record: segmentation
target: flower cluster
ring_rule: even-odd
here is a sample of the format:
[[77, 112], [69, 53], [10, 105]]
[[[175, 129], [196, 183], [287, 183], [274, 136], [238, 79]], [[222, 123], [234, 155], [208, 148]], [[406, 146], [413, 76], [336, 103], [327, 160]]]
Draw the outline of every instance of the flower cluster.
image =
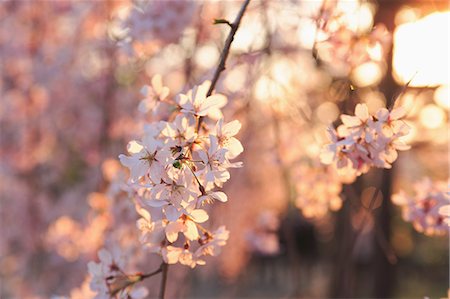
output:
[[[442, 206], [439, 210], [439, 214], [445, 217], [444, 222], [448, 224], [450, 227], [450, 204], [449, 204]], [[447, 192], [447, 196], [449, 193], [450, 192]]]
[[303, 215], [307, 218], [320, 218], [326, 215], [329, 210], [336, 211], [340, 209], [342, 205], [342, 199], [340, 196], [342, 189], [342, 182], [337, 174], [336, 170], [332, 166], [318, 167], [303, 166], [296, 169], [295, 185], [297, 194], [295, 202], [296, 206], [301, 210]]
[[409, 128], [402, 119], [406, 113], [404, 109], [400, 107], [390, 111], [385, 108], [380, 108], [374, 116], [369, 114], [367, 105], [363, 104], [358, 104], [355, 109], [355, 116], [345, 115], [341, 115], [342, 124], [337, 129], [329, 128], [328, 133], [331, 143], [324, 146], [320, 156], [322, 163], [327, 164], [335, 163], [338, 171], [345, 172], [353, 172], [357, 175], [365, 173], [372, 167], [385, 168], [389, 169], [398, 156], [397, 150], [406, 150], [411, 148], [400, 139], [409, 132]]
[[[192, 267], [205, 264], [204, 256], [217, 255], [228, 238], [228, 232], [223, 226], [211, 233], [201, 225], [210, 218], [204, 207], [216, 201], [227, 202], [227, 195], [219, 190], [230, 177], [229, 169], [243, 166], [241, 162], [230, 162], [244, 150], [241, 144], [235, 137], [242, 125], [236, 120], [225, 124], [220, 110], [227, 102], [226, 97], [220, 94], [207, 95], [210, 82], [205, 82], [184, 94], [180, 94], [174, 99], [167, 99], [167, 90], [159, 85], [160, 79], [153, 79], [153, 87], [147, 86], [144, 92], [153, 96], [147, 97], [146, 104], [155, 109], [163, 99], [168, 105], [172, 105], [168, 121], [153, 122], [145, 125], [142, 139], [131, 141], [128, 145], [128, 155], [119, 155], [120, 162], [130, 170], [129, 186], [133, 188], [136, 201], [136, 209], [141, 217], [137, 222], [137, 226], [141, 232], [140, 242], [150, 251], [161, 255], [164, 262], [168, 264], [178, 263]], [[215, 124], [214, 129], [209, 129], [211, 123]]]
[[448, 193], [448, 183], [444, 182], [432, 182], [430, 179], [426, 178], [415, 184], [414, 188], [416, 192], [415, 196], [409, 196], [403, 191], [398, 192], [392, 196], [392, 201], [397, 205], [401, 206], [402, 210], [402, 214], [405, 221], [411, 222], [416, 230], [430, 236], [437, 235], [442, 235], [448, 232], [448, 220], [443, 213], [446, 209], [445, 207], [450, 204], [450, 197]]
[[259, 214], [257, 222], [255, 228], [251, 230], [246, 233], [246, 237], [248, 244], [249, 248], [254, 252], [261, 255], [268, 256], [276, 255], [280, 252], [280, 248], [279, 239], [277, 234], [280, 224], [278, 217], [270, 210], [266, 210]]
[[370, 33], [366, 34], [360, 35], [346, 27], [341, 27], [330, 35], [327, 39], [318, 44], [319, 57], [330, 64], [333, 69], [339, 69], [345, 73], [347, 73], [364, 63], [371, 62], [380, 63], [385, 58], [390, 48], [391, 42], [391, 36], [384, 25], [378, 24]]
[[114, 247], [112, 252], [102, 248], [98, 253], [99, 263], [89, 262], [88, 267], [91, 277], [90, 286], [91, 290], [96, 292], [95, 299], [108, 299], [114, 296], [121, 299], [144, 299], [148, 294], [148, 290], [143, 287], [136, 288], [132, 290], [128, 288], [141, 279], [141, 274], [132, 275], [128, 275], [123, 271], [125, 263], [124, 257], [118, 247]]
[[126, 30], [125, 35], [127, 39], [133, 42], [147, 42], [153, 40], [160, 41], [166, 43], [173, 43], [179, 40], [183, 31], [191, 22], [197, 8], [197, 4], [192, 1], [136, 1], [134, 5], [132, 6], [126, 19], [122, 21], [122, 26]]

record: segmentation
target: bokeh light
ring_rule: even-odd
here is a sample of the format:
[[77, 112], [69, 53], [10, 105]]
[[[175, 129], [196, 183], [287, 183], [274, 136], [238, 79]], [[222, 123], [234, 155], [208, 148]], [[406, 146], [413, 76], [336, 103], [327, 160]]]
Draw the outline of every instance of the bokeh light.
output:
[[411, 80], [410, 87], [419, 87], [434, 86], [446, 84], [450, 81], [449, 73], [450, 73], [449, 67], [450, 63], [448, 54], [450, 50], [448, 42], [443, 42], [443, 39], [450, 37], [450, 12], [435, 12], [416, 21], [403, 24], [397, 27], [394, 33], [393, 68], [394, 70], [393, 74], [396, 80], [399, 84], [403, 85]]
[[378, 84], [382, 80], [383, 76], [382, 66], [378, 63], [374, 62], [368, 62], [356, 67], [353, 72], [351, 77], [354, 83], [359, 87], [365, 87]]
[[443, 85], [441, 86], [435, 90], [434, 95], [434, 101], [440, 106], [448, 110], [450, 109], [450, 86], [448, 85]]
[[429, 104], [422, 108], [419, 116], [421, 124], [425, 127], [429, 129], [434, 129], [438, 128], [444, 124], [445, 123], [446, 115], [444, 111], [438, 106], [433, 104]]
[[[244, 1], [19, 1], [0, 4], [0, 102], [0, 195], [1, 199], [0, 218], [0, 297], [5, 299], [28, 298], [92, 299], [95, 295], [89, 287], [124, 288], [119, 297], [142, 299], [135, 292], [146, 286], [149, 299], [158, 297], [162, 273], [142, 281], [128, 280], [157, 269], [166, 258], [178, 259], [169, 269], [166, 298], [407, 298], [419, 295], [439, 298], [446, 293], [448, 242], [435, 234], [446, 220], [419, 200], [416, 211], [428, 214], [422, 223], [421, 214], [410, 213], [414, 204], [394, 206], [393, 194], [398, 192], [406, 203], [415, 191], [429, 203], [426, 191], [448, 177], [448, 114], [450, 107], [448, 65], [449, 12], [437, 12], [432, 2], [405, 1], [405, 5], [390, 1], [340, 0], [295, 1], [251, 0], [232, 43], [223, 69], [217, 67], [232, 26], [216, 19], [234, 21]], [[110, 264], [97, 274], [88, 263], [105, 259], [105, 254], [97, 255], [102, 248], [124, 254], [123, 262]], [[196, 87], [218, 74], [211, 98], [221, 102], [208, 101]], [[185, 267], [191, 257], [214, 252], [203, 266]], [[189, 209], [203, 209], [209, 219], [199, 225]], [[229, 232], [225, 245], [212, 231], [223, 224]], [[386, 109], [405, 108], [406, 114], [398, 120], [387, 116]], [[180, 233], [174, 243], [167, 237], [168, 230], [183, 227]], [[414, 181], [429, 176], [431, 184], [415, 187]], [[241, 152], [240, 142], [244, 150], [234, 161], [230, 149]], [[185, 238], [190, 229], [200, 237]], [[385, 73], [393, 68], [395, 81]], [[180, 249], [169, 256], [169, 247]], [[394, 60], [390, 59], [394, 41]], [[385, 287], [374, 288], [380, 281]]]

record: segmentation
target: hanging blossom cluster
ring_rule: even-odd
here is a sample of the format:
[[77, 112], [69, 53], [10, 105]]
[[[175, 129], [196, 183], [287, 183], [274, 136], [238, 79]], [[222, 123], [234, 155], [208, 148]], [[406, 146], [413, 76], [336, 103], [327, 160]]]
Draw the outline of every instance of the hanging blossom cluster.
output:
[[[444, 216], [444, 222], [450, 226], [450, 203], [441, 207], [440, 206], [439, 213], [440, 215]], [[445, 193], [448, 195], [450, 195], [450, 192]]]
[[187, 26], [193, 22], [195, 13], [198, 8], [198, 4], [193, 1], [134, 1], [133, 5], [129, 7], [127, 16], [116, 20], [116, 27], [112, 34], [114, 38], [126, 44], [144, 43], [156, 41], [162, 43], [174, 43], [178, 42]]
[[[89, 262], [88, 267], [91, 277], [90, 286], [91, 290], [95, 292], [95, 299], [108, 299], [113, 297], [123, 299], [144, 299], [148, 294], [148, 290], [144, 287], [132, 288], [132, 286], [143, 278], [142, 274], [130, 275], [125, 274], [124, 270], [126, 262], [126, 256], [118, 247], [114, 247], [111, 251], [102, 248], [98, 253], [99, 263]], [[87, 299], [91, 297], [91, 293], [83, 293], [84, 296], [88, 295]]]
[[320, 42], [317, 46], [319, 53], [319, 57], [323, 60], [329, 63], [332, 68], [340, 68], [344, 73], [349, 72], [355, 68], [367, 62], [382, 63], [384, 59], [389, 51], [391, 44], [391, 36], [389, 32], [383, 24], [379, 24], [369, 33], [361, 35], [343, 26], [334, 32], [332, 32], [326, 40]]
[[437, 235], [443, 235], [447, 233], [449, 228], [448, 225], [450, 224], [448, 220], [449, 215], [444, 214], [447, 210], [446, 206], [450, 205], [450, 196], [448, 192], [448, 182], [432, 182], [428, 177], [414, 184], [415, 195], [411, 196], [402, 190], [392, 196], [392, 200], [394, 203], [402, 208], [402, 214], [405, 221], [411, 222], [416, 230], [430, 236]]
[[[234, 137], [240, 129], [241, 125], [237, 120], [225, 124], [220, 110], [227, 102], [226, 96], [220, 94], [206, 95], [211, 82], [207, 81], [184, 94], [179, 94], [174, 100], [167, 97], [165, 88], [155, 88], [148, 86], [144, 91], [155, 102], [153, 108], [157, 109], [162, 102], [172, 104], [172, 113], [169, 117], [169, 121], [162, 121], [146, 124], [142, 138], [130, 142], [128, 146], [128, 155], [119, 155], [121, 163], [130, 170], [129, 184], [135, 191], [137, 211], [141, 217], [137, 222], [137, 226], [141, 232], [140, 240], [149, 251], [159, 254], [167, 265], [178, 263], [192, 267], [205, 264], [204, 256], [217, 255], [228, 238], [228, 232], [223, 226], [211, 233], [201, 225], [210, 218], [204, 207], [216, 201], [227, 202], [227, 195], [219, 189], [230, 179], [229, 169], [243, 166], [241, 162], [232, 162], [243, 150], [241, 143]], [[207, 124], [218, 118], [211, 130]]]
[[259, 214], [257, 220], [256, 225], [253, 229], [246, 232], [246, 238], [248, 245], [249, 249], [253, 252], [259, 255], [266, 256], [271, 256], [276, 255], [280, 253], [280, 246], [278, 236], [278, 232], [280, 225], [279, 218], [274, 212], [270, 210], [266, 210]]
[[384, 168], [389, 169], [398, 156], [397, 150], [407, 150], [411, 147], [402, 142], [402, 137], [409, 133], [409, 128], [402, 119], [406, 113], [402, 106], [391, 111], [385, 108], [380, 108], [375, 115], [369, 115], [367, 104], [358, 104], [355, 109], [355, 116], [345, 115], [341, 115], [342, 124], [337, 129], [331, 128], [328, 129], [328, 135], [331, 142], [323, 147], [320, 157], [323, 164], [334, 164], [341, 174], [353, 173], [359, 175], [367, 172], [371, 167]]
[[302, 165], [296, 169], [295, 178], [296, 197], [295, 202], [296, 206], [301, 210], [303, 215], [307, 218], [320, 218], [325, 216], [330, 211], [338, 211], [342, 206], [342, 199], [340, 196], [342, 189], [342, 182], [335, 169], [331, 166], [312, 167], [308, 165]]
[[[242, 144], [235, 137], [242, 125], [236, 120], [226, 123], [220, 110], [227, 102], [226, 96], [219, 94], [207, 95], [210, 84], [209, 80], [176, 98], [169, 97], [169, 88], [162, 86], [161, 76], [154, 76], [151, 86], [146, 86], [141, 90], [145, 97], [140, 106], [148, 111], [152, 111], [156, 119], [168, 119], [145, 124], [141, 139], [130, 141], [127, 147], [129, 153], [119, 155], [120, 162], [129, 169], [129, 177], [126, 187], [122, 187], [134, 201], [136, 210], [140, 217], [135, 224], [140, 232], [140, 241], [145, 249], [161, 256], [163, 262], [167, 264], [179, 263], [193, 268], [197, 265], [205, 265], [205, 256], [217, 256], [228, 239], [229, 233], [223, 225], [211, 232], [202, 225], [210, 218], [206, 208], [215, 201], [225, 202], [229, 199], [224, 192], [220, 191], [224, 183], [230, 179], [229, 169], [241, 167], [242, 162], [230, 162], [243, 152]], [[89, 263], [89, 270], [91, 277], [90, 288], [97, 293], [97, 298], [120, 297], [122, 292], [133, 298], [145, 297], [147, 291], [141, 288], [132, 290], [133, 285], [147, 276], [141, 273], [129, 275], [123, 271], [124, 258], [116, 248], [116, 254], [103, 249], [99, 252], [100, 263]]]
[[364, 28], [364, 26], [357, 26], [348, 22], [348, 14], [337, 7], [339, 1], [331, 1], [323, 3], [319, 16], [316, 21], [318, 27], [316, 48], [319, 58], [327, 64], [331, 71], [335, 72], [339, 75], [345, 76], [352, 72], [353, 70], [366, 63], [374, 63], [382, 67], [392, 43], [392, 38], [391, 34], [383, 24], [378, 24], [369, 31], [369, 28]]

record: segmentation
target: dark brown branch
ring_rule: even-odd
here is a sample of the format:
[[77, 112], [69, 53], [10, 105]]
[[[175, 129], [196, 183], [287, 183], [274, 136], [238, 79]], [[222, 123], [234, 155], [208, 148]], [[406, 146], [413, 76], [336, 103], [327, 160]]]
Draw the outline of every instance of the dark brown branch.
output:
[[115, 298], [116, 295], [121, 291], [145, 279], [153, 276], [163, 271], [163, 267], [164, 263], [162, 263], [158, 269], [152, 272], [145, 274], [140, 273], [128, 276], [127, 274], [127, 281], [122, 285], [114, 289], [110, 290], [110, 295]]
[[[251, 0], [245, 0], [234, 22], [229, 24], [230, 30], [229, 34], [225, 42], [225, 44], [220, 56], [220, 60], [218, 65], [215, 71], [208, 91], [206, 96], [209, 97], [212, 93], [219, 78], [222, 71], [224, 71], [226, 67], [225, 68], [226, 61], [228, 57], [231, 45], [234, 39], [234, 37], [238, 29], [243, 16], [248, 5]], [[201, 124], [203, 120], [203, 117], [200, 117], [197, 124], [196, 132], [200, 131]]]
[[376, 188], [374, 193], [373, 194], [368, 207], [367, 210], [363, 216], [363, 218], [359, 227], [356, 233], [351, 240], [349, 247], [349, 251], [348, 252], [354, 253], [356, 246], [357, 242], [364, 231], [366, 227], [367, 222], [373, 212], [376, 200], [381, 191], [380, 188]]
[[162, 270], [163, 264], [161, 264], [159, 268], [156, 270], [150, 273], [140, 275], [140, 279], [141, 281], [145, 279], [155, 275], [161, 272], [162, 272]]
[[232, 43], [235, 35], [238, 29], [243, 16], [246, 9], [250, 1], [251, 0], [246, 0], [243, 4], [234, 22], [229, 25], [231, 29], [227, 38], [223, 49], [220, 58], [219, 64], [216, 69], [209, 89], [207, 93], [207, 97], [211, 95], [220, 76], [221, 72], [225, 70], [225, 65], [229, 52]]
[[162, 274], [162, 278], [160, 288], [160, 292], [159, 297], [160, 299], [164, 299], [165, 295], [166, 286], [167, 278], [168, 268], [168, 264], [164, 263], [161, 266]]

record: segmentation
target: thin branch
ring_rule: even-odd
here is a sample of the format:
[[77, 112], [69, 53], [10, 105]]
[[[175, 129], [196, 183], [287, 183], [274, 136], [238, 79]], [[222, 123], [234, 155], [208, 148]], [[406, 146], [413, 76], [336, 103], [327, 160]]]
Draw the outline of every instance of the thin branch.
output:
[[199, 180], [194, 171], [189, 164], [186, 164], [187, 166], [191, 171], [191, 172], [193, 175], [199, 186], [199, 191], [201, 192], [202, 196], [207, 195], [206, 190]]
[[198, 229], [199, 228], [205, 235], [205, 233], [211, 236], [213, 234], [208, 230], [204, 228], [204, 227], [197, 223], [195, 223]]
[[158, 269], [152, 272], [145, 274], [139, 273], [132, 275], [127, 275], [121, 271], [126, 278], [127, 276], [127, 281], [122, 285], [114, 289], [110, 290], [110, 294], [112, 297], [116, 296], [119, 292], [145, 279], [153, 276], [163, 271], [162, 267], [164, 263], [162, 263]]
[[243, 4], [234, 22], [229, 25], [231, 29], [221, 54], [219, 64], [216, 69], [209, 89], [207, 93], [207, 97], [211, 95], [222, 71], [225, 70], [225, 65], [229, 52], [232, 43], [235, 35], [239, 27], [241, 20], [248, 5], [251, 0], [246, 0]]
[[160, 293], [159, 297], [160, 299], [164, 299], [165, 295], [166, 284], [167, 280], [168, 268], [169, 265], [165, 263], [164, 262], [161, 266], [162, 270], [162, 278], [160, 288]]
[[[229, 24], [230, 30], [229, 34], [226, 40], [224, 47], [220, 56], [220, 60], [212, 79], [211, 84], [207, 93], [205, 97], [210, 97], [220, 76], [221, 72], [225, 70], [225, 66], [229, 53], [231, 45], [234, 39], [234, 37], [238, 29], [243, 16], [248, 5], [251, 0], [245, 0], [234, 22]], [[200, 117], [197, 124], [196, 132], [198, 132], [201, 126], [202, 120], [203, 122], [203, 117]]]
[[401, 96], [405, 93], [412, 81], [415, 77], [417, 75], [418, 71], [416, 71], [409, 81], [404, 85], [399, 94], [398, 94], [392, 98], [392, 103], [387, 107], [390, 111], [391, 110], [393, 109], [396, 102], [400, 97]]
[[140, 275], [140, 281], [144, 280], [145, 279], [155, 275], [163, 271], [162, 270], [163, 262], [158, 269], [150, 273]]
[[381, 192], [380, 188], [376, 188], [375, 192], [374, 192], [366, 212], [365, 213], [362, 220], [360, 225], [356, 234], [352, 239], [350, 243], [349, 250], [349, 252], [354, 253], [356, 246], [357, 242], [364, 231], [366, 227], [366, 223], [369, 219], [369, 215], [373, 212], [373, 208], [374, 206], [379, 193]]
[[384, 234], [381, 228], [375, 223], [375, 235], [379, 245], [386, 257], [390, 264], [395, 265], [398, 261], [398, 259], [393, 248], [389, 241]]

